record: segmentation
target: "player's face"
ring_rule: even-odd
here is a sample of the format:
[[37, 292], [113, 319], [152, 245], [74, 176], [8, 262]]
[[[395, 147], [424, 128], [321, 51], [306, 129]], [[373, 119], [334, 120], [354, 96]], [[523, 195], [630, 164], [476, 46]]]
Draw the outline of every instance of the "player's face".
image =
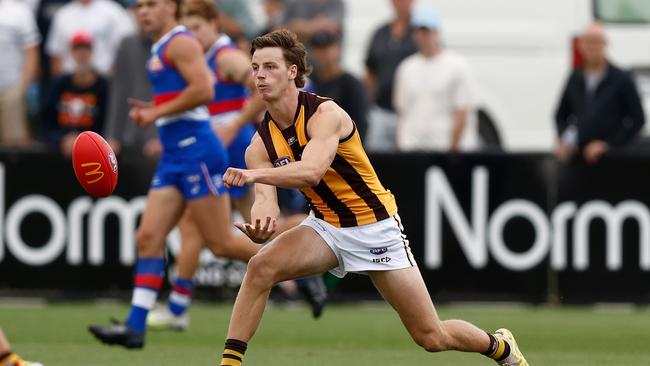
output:
[[201, 44], [204, 50], [209, 49], [215, 41], [217, 36], [216, 25], [214, 21], [209, 21], [201, 17], [197, 16], [188, 16], [182, 18], [181, 22], [194, 34]]
[[296, 76], [297, 67], [294, 65], [288, 66], [283, 56], [282, 49], [277, 47], [270, 47], [256, 50], [252, 58], [252, 68], [257, 90], [265, 101], [271, 101], [279, 98], [292, 82], [295, 86], [294, 80]]
[[175, 15], [175, 5], [172, 1], [164, 0], [138, 0], [136, 12], [136, 15], [142, 27], [143, 32], [148, 33], [153, 33], [153, 34], [161, 32], [166, 22], [174, 19]]

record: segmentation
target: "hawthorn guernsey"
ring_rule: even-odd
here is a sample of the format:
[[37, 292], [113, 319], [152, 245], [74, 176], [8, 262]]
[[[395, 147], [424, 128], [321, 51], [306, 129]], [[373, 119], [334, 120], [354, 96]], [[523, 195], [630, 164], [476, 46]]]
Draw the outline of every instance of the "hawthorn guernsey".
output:
[[102, 197], [109, 196], [114, 190], [116, 186], [118, 178], [118, 168], [116, 156], [111, 148], [105, 140], [97, 133], [90, 131], [85, 131], [78, 135], [73, 146], [72, 160], [74, 172], [77, 179], [83, 188], [91, 195], [97, 197]]

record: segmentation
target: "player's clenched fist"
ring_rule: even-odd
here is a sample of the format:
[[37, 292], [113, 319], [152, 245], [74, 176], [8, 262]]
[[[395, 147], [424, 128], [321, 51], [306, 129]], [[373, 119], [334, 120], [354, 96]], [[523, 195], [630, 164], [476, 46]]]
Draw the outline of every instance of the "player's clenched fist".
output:
[[240, 169], [229, 167], [223, 177], [223, 182], [229, 187], [240, 187], [254, 182], [252, 175], [250, 171], [245, 169]]

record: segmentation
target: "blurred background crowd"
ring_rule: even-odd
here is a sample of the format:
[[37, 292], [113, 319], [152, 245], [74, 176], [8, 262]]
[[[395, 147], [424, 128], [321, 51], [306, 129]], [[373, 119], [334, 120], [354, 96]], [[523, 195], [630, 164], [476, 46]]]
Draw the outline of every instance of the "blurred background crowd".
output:
[[[642, 72], [633, 74], [610, 59], [607, 51], [610, 32], [604, 22], [646, 27], [650, 18], [650, 5], [642, 1], [555, 1], [522, 3], [545, 3], [525, 11], [539, 26], [516, 14], [524, 6], [505, 1], [461, 1], [475, 7], [460, 10], [474, 15], [478, 22], [470, 24], [453, 19], [458, 7], [438, 6], [444, 1], [386, 0], [214, 0], [218, 7], [220, 30], [233, 38], [242, 49], [247, 50], [253, 37], [284, 26], [294, 31], [308, 47], [314, 69], [306, 89], [336, 100], [356, 122], [369, 152], [425, 151], [445, 152], [534, 150], [553, 151], [560, 160], [582, 155], [587, 162], [596, 162], [611, 148], [639, 145], [645, 121]], [[147, 100], [152, 97], [145, 68], [151, 42], [139, 29], [134, 0], [0, 0], [0, 146], [21, 149], [56, 149], [67, 157], [78, 132], [91, 129], [105, 136], [117, 152], [127, 151], [155, 158], [161, 150], [154, 129], [140, 130], [128, 118], [127, 97]], [[504, 3], [521, 28], [521, 37], [527, 48], [517, 49], [493, 39], [489, 47], [509, 58], [487, 72], [480, 57], [481, 40], [464, 41], [461, 29], [475, 29], [478, 24], [492, 24], [490, 32], [505, 24], [496, 16], [491, 23], [485, 23], [483, 7], [500, 8]], [[562, 61], [548, 57], [552, 45], [533, 55], [540, 63], [508, 66], [524, 53], [545, 43], [551, 31], [540, 20], [544, 11], [556, 18], [555, 27], [566, 17], [570, 36], [558, 41]], [[517, 87], [517, 67], [545, 82], [529, 82], [525, 90]], [[490, 89], [490, 85], [499, 83], [517, 95], [491, 103], [499, 88]], [[567, 9], [575, 13], [582, 3], [587, 5], [589, 16], [567, 15]], [[365, 14], [358, 20], [350, 18], [350, 7]], [[533, 36], [522, 30], [538, 26]], [[508, 28], [510, 40], [518, 36]], [[363, 33], [358, 29], [373, 25]]]

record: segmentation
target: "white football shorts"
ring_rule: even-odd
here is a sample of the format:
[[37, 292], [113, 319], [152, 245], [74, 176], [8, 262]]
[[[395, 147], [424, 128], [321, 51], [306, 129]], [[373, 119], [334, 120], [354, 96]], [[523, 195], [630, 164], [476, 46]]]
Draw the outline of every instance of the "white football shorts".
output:
[[398, 215], [393, 216], [375, 223], [353, 227], [338, 228], [310, 214], [301, 224], [312, 228], [323, 238], [338, 258], [339, 266], [328, 272], [340, 278], [344, 277], [348, 272], [362, 273], [364, 274], [368, 271], [384, 271], [401, 269], [416, 266], [410, 247]]

